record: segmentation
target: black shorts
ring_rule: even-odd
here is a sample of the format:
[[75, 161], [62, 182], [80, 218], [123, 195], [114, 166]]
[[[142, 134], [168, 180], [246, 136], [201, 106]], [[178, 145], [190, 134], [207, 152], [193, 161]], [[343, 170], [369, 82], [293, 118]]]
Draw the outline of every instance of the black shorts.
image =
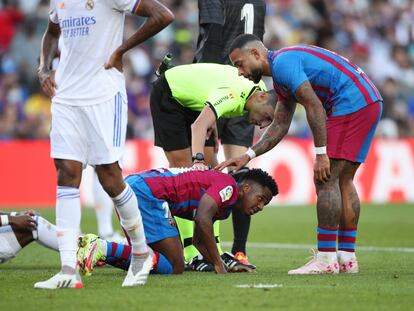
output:
[[[153, 87], [151, 91], [150, 100], [150, 105], [154, 131], [154, 144], [164, 149], [164, 151], [172, 151], [184, 149], [191, 146], [191, 124], [196, 120], [200, 113], [200, 112], [191, 110], [182, 106], [172, 97], [170, 88], [163, 74], [159, 79], [153, 83]], [[210, 138], [205, 142], [205, 146], [214, 146], [214, 139]]]
[[245, 116], [234, 118], [220, 118], [217, 123], [218, 131], [220, 140], [222, 144], [228, 144], [248, 147], [252, 146], [253, 142], [254, 134], [254, 125], [249, 122], [248, 118], [248, 114], [244, 115]]

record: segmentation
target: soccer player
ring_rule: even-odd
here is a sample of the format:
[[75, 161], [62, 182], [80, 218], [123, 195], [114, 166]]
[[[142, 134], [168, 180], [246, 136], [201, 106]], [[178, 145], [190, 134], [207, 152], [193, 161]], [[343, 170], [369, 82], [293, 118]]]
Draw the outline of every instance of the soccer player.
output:
[[[195, 55], [194, 62], [201, 63], [211, 63], [230, 64], [228, 53], [229, 46], [236, 36], [245, 33], [253, 34], [262, 39], [264, 34], [264, 28], [266, 8], [266, 4], [264, 0], [252, 0], [248, 1], [240, 0], [214, 0], [206, 1], [198, 0], [199, 16], [199, 33]], [[252, 145], [254, 133], [254, 125], [249, 123], [248, 116], [230, 118], [221, 118], [217, 121], [218, 135], [221, 141], [226, 159], [241, 155]], [[236, 211], [232, 213], [234, 240], [232, 248], [232, 252], [238, 260], [245, 264], [250, 264], [247, 259], [246, 252], [246, 243], [250, 226], [250, 216]], [[215, 227], [216, 236], [220, 236], [217, 232], [219, 229], [219, 222], [216, 222]], [[190, 238], [192, 233], [192, 225], [190, 222]], [[183, 233], [182, 226], [180, 226], [180, 233]]]
[[237, 169], [243, 166], [256, 156], [260, 155], [276, 146], [288, 131], [297, 102], [304, 106], [308, 122], [313, 134], [315, 147], [314, 178], [317, 196], [317, 208], [318, 226], [317, 230], [318, 252], [311, 261], [302, 267], [289, 271], [289, 274], [299, 274], [346, 273], [357, 273], [359, 268], [355, 252], [355, 244], [360, 208], [360, 202], [353, 181], [356, 172], [361, 163], [365, 161], [382, 109], [382, 98], [377, 89], [362, 70], [340, 55], [320, 47], [303, 45], [288, 47], [276, 51], [268, 50], [258, 38], [252, 35], [241, 35], [234, 40], [230, 49], [230, 59], [239, 70], [239, 74], [254, 81], [259, 81], [263, 75], [272, 76], [275, 89], [278, 95], [278, 101], [273, 122], [255, 145], [242, 156], [222, 163], [216, 168], [221, 169], [229, 165], [235, 165]]
[[[130, 187], [123, 181], [120, 164], [124, 147], [127, 118], [127, 108], [125, 82], [122, 72], [122, 58], [125, 52], [141, 43], [171, 23], [174, 17], [166, 7], [155, 0], [71, 1], [61, 1], [51, 0], [51, 5], [48, 26], [43, 38], [38, 74], [43, 89], [52, 101], [51, 156], [54, 160], [57, 172], [56, 222], [61, 263], [61, 271], [49, 280], [35, 284], [36, 288], [56, 289], [70, 281], [70, 288], [81, 288], [82, 284], [76, 273], [76, 261], [77, 239], [80, 221], [80, 209], [79, 188], [83, 166], [88, 164], [95, 166], [100, 183], [114, 202], [122, 225], [129, 232], [134, 256], [123, 285], [125, 286], [145, 284], [152, 259], [152, 255], [146, 246], [144, 233], [136, 199]], [[148, 17], [139, 29], [126, 41], [122, 43], [125, 12]], [[51, 68], [52, 60], [60, 37], [62, 42], [60, 61], [55, 75]]]
[[[183, 250], [173, 216], [177, 216], [194, 221], [195, 225], [194, 234], [194, 244], [206, 260], [213, 265], [216, 273], [224, 273], [237, 268], [222, 260], [217, 249], [213, 232], [213, 222], [220, 219], [226, 219], [232, 211], [237, 209], [248, 215], [252, 215], [262, 210], [278, 192], [275, 180], [265, 172], [259, 169], [255, 169], [245, 172], [242, 176], [238, 176], [238, 183], [233, 176], [212, 170], [202, 171], [187, 168], [172, 168], [168, 169], [155, 169], [128, 176], [125, 180], [133, 190], [138, 200], [148, 245], [155, 251], [163, 255], [172, 268], [163, 270], [175, 274], [182, 273], [184, 269]], [[114, 243], [109, 243], [103, 240], [89, 238], [83, 246], [84, 250], [80, 250], [79, 260], [84, 271], [90, 273], [97, 261], [103, 261], [120, 267], [119, 260], [128, 263], [123, 267], [128, 266], [129, 256], [129, 249], [122, 245]], [[168, 265], [164, 262], [164, 266]]]
[[45, 219], [31, 211], [28, 211], [23, 213], [15, 213], [17, 212], [8, 213], [0, 212], [0, 263], [3, 263], [15, 257], [20, 250], [35, 240], [40, 244], [53, 250], [58, 251], [58, 245], [56, 231], [56, 227]]

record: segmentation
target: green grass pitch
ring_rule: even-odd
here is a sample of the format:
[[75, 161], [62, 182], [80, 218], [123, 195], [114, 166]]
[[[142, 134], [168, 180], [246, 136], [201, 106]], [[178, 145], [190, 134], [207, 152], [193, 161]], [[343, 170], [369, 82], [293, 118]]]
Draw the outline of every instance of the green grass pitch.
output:
[[[305, 263], [308, 256], [307, 245], [315, 245], [315, 208], [309, 206], [268, 208], [263, 213], [253, 217], [248, 251], [251, 262], [257, 265], [257, 273], [231, 274], [220, 276], [210, 273], [187, 272], [179, 276], [151, 276], [145, 287], [122, 289], [121, 284], [126, 272], [112, 268], [98, 268], [91, 277], [83, 278], [84, 290], [34, 290], [33, 285], [36, 281], [45, 280], [59, 270], [58, 254], [33, 243], [22, 251], [10, 262], [0, 265], [0, 310], [77, 310], [175, 310], [179, 311], [192, 310], [375, 310], [414, 310], [414, 205], [363, 205], [357, 239], [360, 273], [356, 275], [316, 276], [288, 276], [287, 271]], [[96, 231], [94, 210], [84, 209], [82, 213], [82, 231], [87, 232]], [[222, 241], [232, 241], [231, 219], [222, 224]], [[277, 284], [277, 288], [240, 288], [236, 285]], [[44, 216], [54, 222], [54, 209], [38, 210]]]

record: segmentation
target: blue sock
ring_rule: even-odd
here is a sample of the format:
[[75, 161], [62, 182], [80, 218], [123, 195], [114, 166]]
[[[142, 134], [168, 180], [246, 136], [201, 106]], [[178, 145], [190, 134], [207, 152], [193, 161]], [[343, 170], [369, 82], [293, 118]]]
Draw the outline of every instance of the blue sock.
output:
[[153, 252], [155, 253], [155, 256], [159, 257], [157, 258], [158, 263], [157, 264], [151, 272], [151, 273], [158, 274], [172, 274], [173, 272], [173, 268], [172, 266], [165, 256], [160, 253], [156, 252]]

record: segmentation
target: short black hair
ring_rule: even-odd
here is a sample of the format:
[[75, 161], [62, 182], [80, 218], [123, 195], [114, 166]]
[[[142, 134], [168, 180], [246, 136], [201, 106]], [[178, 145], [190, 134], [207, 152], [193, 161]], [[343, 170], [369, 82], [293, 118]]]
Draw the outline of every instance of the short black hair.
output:
[[238, 48], [243, 48], [246, 44], [250, 42], [257, 41], [261, 42], [260, 38], [252, 34], [240, 34], [242, 35], [238, 35], [232, 42], [229, 48], [229, 53], [231, 53], [233, 51]]
[[278, 100], [278, 97], [275, 91], [274, 90], [271, 90], [267, 91], [267, 93], [269, 96], [267, 103], [267, 104], [272, 106], [274, 109], [276, 106], [276, 104]]
[[244, 181], [249, 180], [257, 183], [264, 187], [266, 187], [272, 192], [272, 196], [276, 196], [279, 192], [277, 184], [273, 177], [266, 172], [257, 168], [251, 169], [244, 167], [238, 171], [229, 174], [235, 179], [238, 184]]

